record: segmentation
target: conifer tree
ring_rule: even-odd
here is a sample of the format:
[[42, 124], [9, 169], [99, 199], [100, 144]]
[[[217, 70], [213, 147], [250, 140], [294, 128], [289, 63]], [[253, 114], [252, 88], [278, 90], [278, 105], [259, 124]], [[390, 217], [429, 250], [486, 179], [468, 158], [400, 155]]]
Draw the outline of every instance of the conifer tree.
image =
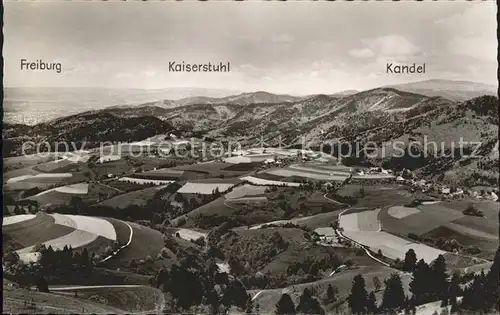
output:
[[350, 296], [348, 298], [348, 304], [351, 310], [352, 314], [366, 314], [367, 308], [368, 299], [368, 295], [365, 286], [365, 281], [362, 275], [360, 274], [353, 278], [353, 283]]
[[275, 313], [278, 314], [295, 314], [295, 306], [289, 294], [285, 293], [280, 297], [280, 299], [276, 305], [276, 308]]
[[431, 270], [428, 264], [421, 258], [417, 264], [413, 273], [412, 279], [410, 283], [410, 290], [413, 294], [415, 303], [415, 305], [423, 304], [431, 301], [430, 296], [432, 279], [432, 275]]
[[417, 263], [417, 258], [416, 254], [414, 250], [410, 248], [407, 252], [406, 251], [405, 258], [403, 264], [403, 270], [408, 272], [412, 272], [415, 268]]
[[400, 276], [396, 273], [393, 273], [385, 282], [385, 288], [383, 296], [382, 305], [382, 309], [389, 310], [393, 310], [398, 309], [402, 307], [405, 301], [405, 296], [403, 287]]

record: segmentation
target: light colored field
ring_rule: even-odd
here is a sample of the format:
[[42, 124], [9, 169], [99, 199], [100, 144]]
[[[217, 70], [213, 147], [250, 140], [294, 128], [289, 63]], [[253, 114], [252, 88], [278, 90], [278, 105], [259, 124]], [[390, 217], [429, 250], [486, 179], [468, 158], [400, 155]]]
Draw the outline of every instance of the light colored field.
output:
[[334, 236], [336, 235], [335, 230], [331, 227], [321, 227], [323, 228], [318, 228], [313, 231], [322, 236]]
[[467, 273], [480, 273], [483, 269], [485, 272], [485, 273], [489, 271], [490, 270], [493, 263], [494, 262], [486, 262], [488, 263], [483, 263], [471, 266], [464, 268], [464, 272]]
[[39, 261], [41, 257], [41, 253], [39, 252], [35, 252], [19, 253], [18, 251], [19, 258], [24, 264], [28, 264], [32, 262], [34, 263]]
[[89, 187], [88, 183], [78, 183], [76, 184], [68, 185], [54, 188], [41, 192], [35, 195], [35, 197], [41, 196], [50, 192], [55, 191], [63, 193], [71, 194], [84, 195], [88, 194], [88, 191]]
[[406, 253], [411, 247], [415, 252], [418, 259], [424, 259], [428, 264], [434, 260], [440, 255], [447, 252], [433, 248], [426, 245], [411, 242], [383, 231], [344, 231], [343, 234], [348, 237], [364, 245], [369, 247], [372, 251], [376, 252], [380, 249], [383, 255], [392, 259], [404, 259]]
[[89, 189], [89, 187], [88, 183], [79, 183], [77, 184], [69, 185], [55, 188], [55, 191], [71, 194], [87, 194]]
[[355, 179], [364, 179], [368, 180], [385, 179], [391, 179], [395, 177], [393, 175], [380, 173], [381, 174], [373, 174], [357, 175], [353, 175], [352, 178]]
[[103, 219], [92, 217], [83, 216], [77, 215], [65, 215], [76, 223], [78, 231], [79, 230], [85, 231], [90, 233], [104, 237], [111, 240], [115, 241], [117, 238], [116, 232], [112, 224], [108, 221]]
[[268, 200], [266, 197], [262, 196], [260, 197], [244, 197], [232, 199], [229, 201], [240, 202], [264, 202]]
[[294, 169], [301, 171], [330, 175], [330, 174], [342, 176], [349, 176], [350, 172], [349, 173], [350, 169], [338, 170], [340, 169], [331, 170], [320, 167], [310, 164], [311, 165], [305, 164], [294, 164], [289, 166], [289, 168]]
[[266, 173], [274, 175], [286, 177], [297, 176], [307, 178], [311, 178], [321, 180], [341, 181], [345, 180], [348, 176], [347, 174], [343, 176], [341, 175], [328, 175], [310, 171], [303, 171], [287, 168], [289, 169], [277, 168], [279, 169], [274, 169], [266, 171]]
[[[85, 231], [80, 230], [76, 230], [68, 234], [42, 243], [48, 248], [50, 246], [55, 250], [62, 250], [66, 246], [71, 246], [73, 249], [85, 246], [91, 243], [97, 239], [98, 235]], [[19, 254], [32, 253], [35, 247], [36, 246], [31, 246], [15, 251]]]
[[380, 223], [377, 218], [380, 210], [379, 209], [372, 211], [367, 211], [345, 214], [340, 217], [339, 225], [343, 228], [343, 234], [347, 237], [370, 248], [374, 252], [381, 250], [383, 255], [392, 259], [404, 259], [406, 252], [411, 248], [415, 251], [418, 259], [423, 259], [429, 263], [436, 259], [438, 255], [446, 253], [445, 252], [425, 245], [412, 242], [380, 230]]
[[130, 182], [140, 184], [148, 184], [152, 183], [156, 185], [162, 185], [172, 183], [176, 181], [170, 180], [165, 180], [147, 179], [143, 179], [128, 177], [123, 177], [118, 179], [120, 181]]
[[207, 233], [205, 233], [199, 232], [194, 230], [181, 228], [174, 233], [174, 237], [178, 233], [180, 238], [187, 240], [196, 240], [200, 238], [201, 237], [205, 238], [207, 235]]
[[422, 205], [431, 205], [440, 203], [442, 201], [437, 200], [435, 201], [424, 201], [423, 200]]
[[9, 216], [3, 217], [3, 221], [2, 226], [4, 226], [17, 223], [35, 218], [37, 216], [33, 214], [21, 214], [23, 215], [19, 215]]
[[67, 215], [66, 215], [55, 213], [51, 214], [50, 214], [54, 219], [54, 223], [57, 224], [62, 225], [76, 229], [77, 229], [77, 225], [75, 221]]
[[259, 229], [266, 225], [283, 225], [289, 223], [294, 224], [298, 224], [307, 222], [307, 221], [316, 217], [320, 215], [315, 215], [311, 216], [294, 218], [289, 220], [278, 220], [255, 225], [249, 228], [252, 230], [255, 229]]
[[258, 178], [251, 176], [246, 176], [241, 178], [241, 180], [244, 180], [249, 182], [252, 184], [256, 185], [273, 186], [280, 186], [299, 187], [301, 183], [287, 182], [279, 181], [269, 180]]
[[212, 194], [216, 188], [220, 191], [218, 192], [223, 192], [231, 188], [235, 184], [221, 183], [193, 183], [189, 182], [185, 184], [176, 192], [181, 193], [204, 194]]
[[375, 209], [377, 210], [359, 212], [357, 213], [351, 213], [343, 215], [340, 218], [339, 225], [346, 231], [380, 231], [380, 224], [378, 220], [378, 214], [380, 211], [380, 209]]
[[100, 163], [104, 163], [109, 162], [120, 160], [122, 157], [119, 155], [105, 155], [100, 157], [98, 162]]
[[401, 206], [395, 206], [388, 209], [388, 214], [396, 218], [401, 219], [413, 214], [421, 212], [420, 211], [420, 210], [416, 208], [413, 208]]
[[273, 157], [273, 154], [258, 154], [254, 155], [236, 156], [226, 158], [225, 157], [224, 162], [234, 164], [246, 163], [259, 162], [263, 162], [268, 159]]
[[235, 199], [248, 196], [252, 196], [259, 195], [264, 193], [266, 189], [266, 187], [260, 186], [255, 186], [247, 184], [243, 185], [235, 188], [230, 192], [225, 195], [226, 200], [227, 199]]
[[72, 173], [39, 173], [41, 174], [31, 175], [24, 175], [11, 178], [7, 180], [7, 184], [10, 184], [22, 181], [29, 179], [34, 179], [36, 180], [46, 178], [68, 178], [72, 177]]
[[464, 226], [456, 223], [451, 222], [444, 225], [448, 228], [458, 233], [468, 235], [473, 237], [477, 237], [489, 240], [498, 240], [498, 236], [493, 234], [488, 233], [480, 230]]

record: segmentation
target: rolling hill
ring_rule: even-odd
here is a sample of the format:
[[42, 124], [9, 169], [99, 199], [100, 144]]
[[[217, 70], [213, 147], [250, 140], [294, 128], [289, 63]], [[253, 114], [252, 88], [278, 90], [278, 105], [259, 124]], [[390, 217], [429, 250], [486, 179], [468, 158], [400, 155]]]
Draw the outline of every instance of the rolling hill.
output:
[[439, 96], [456, 101], [464, 101], [476, 97], [484, 95], [490, 95], [497, 96], [498, 87], [492, 85], [467, 81], [460, 81], [446, 80], [432, 79], [423, 81], [401, 84], [389, 86], [401, 90], [421, 94], [428, 96]]

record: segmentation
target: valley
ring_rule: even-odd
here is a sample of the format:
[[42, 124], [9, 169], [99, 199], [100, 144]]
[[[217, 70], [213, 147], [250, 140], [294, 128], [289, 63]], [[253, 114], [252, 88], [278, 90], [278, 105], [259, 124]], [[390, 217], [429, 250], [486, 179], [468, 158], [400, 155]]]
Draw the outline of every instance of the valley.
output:
[[[469, 307], [466, 296], [475, 293], [466, 284], [476, 281], [489, 282], [498, 268], [498, 168], [498, 115], [498, 98], [487, 95], [461, 101], [385, 87], [366, 91], [301, 97], [260, 92], [221, 97], [195, 97], [178, 101], [176, 106], [141, 105], [103, 108], [32, 125], [6, 124], [4, 132], [4, 212], [3, 227], [4, 311], [30, 313], [44, 312], [169, 313], [187, 312], [220, 314], [271, 313], [286, 295], [297, 308], [306, 299], [312, 309], [328, 313], [349, 314], [353, 283], [361, 281], [373, 304], [381, 310], [415, 310], [422, 315], [426, 306], [444, 299], [438, 291], [418, 291], [417, 284], [427, 269], [445, 278], [446, 289], [460, 285], [460, 295], [445, 297], [455, 304], [464, 295], [463, 308]], [[480, 143], [480, 158], [470, 158], [468, 149], [452, 155], [453, 145], [461, 137]], [[386, 291], [391, 290], [392, 281], [400, 283], [405, 302], [388, 309]], [[443, 144], [440, 153], [420, 148], [416, 157], [410, 144], [425, 138]], [[395, 156], [389, 144], [398, 141], [403, 147], [403, 155]], [[63, 152], [60, 143], [66, 141], [77, 145]], [[44, 152], [35, 152], [40, 141], [49, 143]], [[21, 156], [21, 148], [30, 151]], [[31, 141], [29, 149], [22, 144]]]

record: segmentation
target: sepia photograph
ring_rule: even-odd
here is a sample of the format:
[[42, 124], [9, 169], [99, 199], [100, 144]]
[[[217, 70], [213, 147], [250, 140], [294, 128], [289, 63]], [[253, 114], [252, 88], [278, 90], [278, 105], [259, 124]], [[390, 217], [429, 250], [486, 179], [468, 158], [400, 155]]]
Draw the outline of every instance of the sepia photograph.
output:
[[3, 183], [2, 252], [4, 314], [228, 314], [437, 315], [500, 315], [500, 272], [499, 129], [497, 7], [495, 1], [444, 2], [384, 1], [287, 2], [267, 1], [10, 1], [4, 1], [2, 160]]

